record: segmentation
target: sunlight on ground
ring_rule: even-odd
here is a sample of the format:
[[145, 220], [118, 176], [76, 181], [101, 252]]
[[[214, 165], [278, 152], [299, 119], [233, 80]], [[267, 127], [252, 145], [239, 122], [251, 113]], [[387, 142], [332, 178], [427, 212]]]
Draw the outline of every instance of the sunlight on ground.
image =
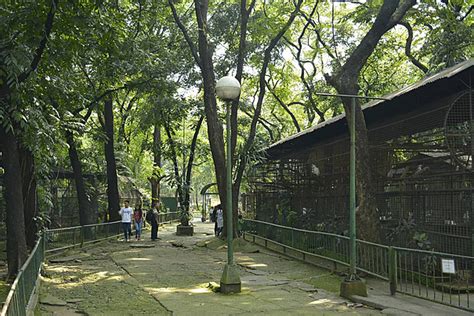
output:
[[269, 265], [261, 263], [256, 263], [254, 264], [243, 264], [247, 267], [252, 268], [262, 267], [266, 267]]
[[314, 301], [313, 301], [308, 304], [309, 305], [319, 305], [331, 303], [335, 303], [329, 299], [319, 299]]
[[237, 261], [238, 264], [244, 266], [248, 268], [257, 268], [268, 267], [268, 265], [263, 263], [259, 263], [255, 262], [256, 261], [251, 258], [247, 257], [242, 259], [240, 256]]
[[[118, 275], [113, 275], [108, 271], [103, 271], [86, 274], [84, 272], [77, 269], [57, 268], [49, 268], [58, 274], [52, 276], [45, 281], [52, 284], [55, 284], [62, 288], [66, 289], [70, 289], [83, 286], [86, 284], [90, 284], [97, 283], [103, 281], [109, 280], [119, 282], [124, 280], [124, 275], [116, 274]], [[72, 275], [71, 277], [71, 272], [81, 272], [83, 275]], [[65, 273], [69, 272], [69, 278], [72, 280], [64, 279]]]
[[195, 289], [191, 289], [189, 292], [193, 293], [198, 294], [208, 293], [211, 292], [209, 289], [205, 288], [197, 288]]
[[178, 288], [174, 287], [158, 288], [154, 288], [146, 287], [145, 289], [155, 294], [161, 294], [180, 293], [201, 294], [206, 294], [213, 293], [211, 289], [209, 288], [208, 287], [208, 283], [205, 283], [193, 288]]
[[138, 258], [130, 258], [124, 259], [127, 261], [151, 261], [151, 259], [149, 258], [140, 258], [136, 257]]

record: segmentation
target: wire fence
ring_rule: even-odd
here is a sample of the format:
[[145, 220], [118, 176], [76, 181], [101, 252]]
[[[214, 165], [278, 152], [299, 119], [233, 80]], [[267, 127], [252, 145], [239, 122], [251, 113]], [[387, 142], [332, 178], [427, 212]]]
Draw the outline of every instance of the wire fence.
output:
[[[474, 311], [474, 257], [464, 256], [431, 251], [394, 247], [363, 241], [357, 239], [357, 270], [389, 282], [389, 288], [392, 295], [396, 292], [407, 294], [470, 311]], [[349, 237], [330, 233], [299, 229], [256, 220], [244, 219], [242, 227], [244, 238], [251, 237], [255, 243], [257, 237], [263, 241], [263, 245], [268, 247], [268, 242], [276, 244], [284, 254], [295, 250], [302, 255], [301, 259], [305, 260], [308, 256], [322, 258], [344, 266], [349, 266], [350, 258]]]
[[[112, 238], [116, 238], [122, 234], [122, 223], [119, 221], [106, 223], [95, 224], [54, 229], [44, 231], [43, 234], [38, 240], [33, 250], [27, 260], [22, 267], [13, 283], [2, 309], [0, 316], [23, 316], [27, 314], [27, 309], [29, 304], [33, 305], [32, 299], [41, 271], [42, 264], [45, 258], [46, 253], [64, 250], [75, 247], [82, 247], [87, 244], [93, 243]], [[179, 219], [179, 212], [159, 213], [158, 220], [159, 224], [169, 223]]]

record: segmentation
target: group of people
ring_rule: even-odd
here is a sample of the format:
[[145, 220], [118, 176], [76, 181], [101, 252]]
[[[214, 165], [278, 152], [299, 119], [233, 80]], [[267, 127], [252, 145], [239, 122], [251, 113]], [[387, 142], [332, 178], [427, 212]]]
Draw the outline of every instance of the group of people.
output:
[[138, 204], [133, 210], [130, 206], [129, 200], [124, 200], [124, 206], [120, 209], [119, 213], [122, 219], [122, 224], [124, 235], [124, 241], [126, 242], [131, 241], [132, 229], [132, 221], [135, 226], [135, 240], [141, 241], [142, 229], [147, 221], [151, 225], [151, 240], [154, 241], [158, 239], [158, 226], [159, 222], [158, 219], [160, 202], [155, 203], [152, 209], [144, 213], [140, 204]]
[[[215, 206], [210, 208], [210, 218], [211, 222], [214, 222], [214, 228], [215, 236], [219, 237], [220, 236], [221, 236], [223, 232], [224, 220], [223, 209], [221, 204], [219, 204]], [[243, 221], [243, 217], [239, 210], [238, 214], [237, 231], [239, 238], [241, 235], [241, 229]]]

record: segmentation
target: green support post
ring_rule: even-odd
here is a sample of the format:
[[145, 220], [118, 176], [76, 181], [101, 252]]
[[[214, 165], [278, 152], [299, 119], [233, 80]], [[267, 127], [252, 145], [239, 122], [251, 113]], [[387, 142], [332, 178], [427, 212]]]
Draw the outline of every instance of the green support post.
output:
[[355, 153], [355, 134], [356, 130], [355, 125], [355, 107], [356, 105], [355, 98], [351, 98], [351, 109], [350, 132], [350, 234], [350, 269], [351, 279], [356, 276], [356, 214], [355, 216], [356, 208], [356, 179], [355, 162], [356, 158]]
[[[470, 224], [471, 230], [471, 256], [474, 256], [474, 190], [472, 182], [471, 183], [471, 205], [470, 212], [469, 216], [471, 225]], [[471, 160], [473, 156], [474, 158], [474, 141], [472, 141], [472, 140], [474, 136], [474, 123], [473, 102], [472, 89], [470, 89], [469, 92], [469, 104], [471, 124], [470, 123], [471, 149]], [[471, 276], [470, 278], [473, 283], [474, 281], [474, 263], [471, 268]]]
[[389, 265], [388, 268], [389, 279], [390, 293], [391, 295], [395, 295], [397, 288], [397, 257], [395, 249], [393, 247], [389, 247], [388, 252]]
[[230, 100], [226, 102], [226, 107], [227, 141], [226, 181], [226, 208], [227, 230], [228, 256], [228, 264], [233, 266], [233, 241], [232, 212], [232, 172], [231, 137], [230, 104]]
[[356, 125], [356, 102], [355, 97], [352, 97], [351, 102], [351, 110], [349, 126], [350, 132], [350, 177], [349, 208], [350, 216], [349, 226], [350, 263], [350, 272], [348, 277], [341, 284], [340, 291], [340, 295], [346, 298], [350, 298], [355, 295], [362, 296], [367, 296], [367, 290], [365, 282], [357, 276], [356, 264], [357, 260], [356, 251], [356, 178], [356, 171], [355, 167], [356, 159], [355, 141]]

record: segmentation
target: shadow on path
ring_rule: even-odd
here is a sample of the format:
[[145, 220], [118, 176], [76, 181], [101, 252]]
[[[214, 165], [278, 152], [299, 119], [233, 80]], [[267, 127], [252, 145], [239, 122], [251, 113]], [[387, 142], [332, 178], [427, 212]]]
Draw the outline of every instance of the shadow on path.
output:
[[[67, 262], [46, 264], [41, 290], [38, 312], [43, 315], [76, 315], [80, 313], [90, 315], [254, 315], [298, 315], [381, 314], [376, 310], [350, 303], [338, 296], [339, 278], [322, 269], [290, 259], [257, 246], [242, 245], [235, 254], [235, 259], [240, 269], [242, 284], [242, 294], [226, 295], [212, 292], [212, 284], [218, 284], [226, 259], [226, 249], [223, 242], [212, 237], [213, 223], [196, 223], [194, 237], [181, 237], [174, 234], [175, 226], [168, 225], [160, 228], [159, 239], [156, 243], [146, 239], [138, 243], [125, 243], [121, 241], [112, 241], [100, 244], [88, 249], [71, 251], [61, 256], [69, 258]], [[55, 301], [62, 306], [50, 306]]]

